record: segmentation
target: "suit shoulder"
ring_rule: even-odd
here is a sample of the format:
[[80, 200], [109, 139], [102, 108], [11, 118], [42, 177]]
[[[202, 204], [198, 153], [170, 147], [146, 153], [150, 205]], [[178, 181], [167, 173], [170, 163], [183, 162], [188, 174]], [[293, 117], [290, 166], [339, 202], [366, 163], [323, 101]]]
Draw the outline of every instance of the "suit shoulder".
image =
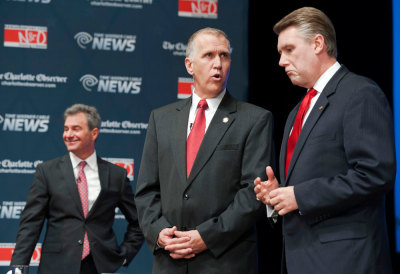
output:
[[46, 169], [52, 168], [60, 163], [60, 162], [68, 160], [68, 155], [63, 155], [65, 156], [62, 156], [45, 161], [37, 165], [39, 166], [36, 167], [40, 167]]
[[268, 110], [253, 104], [241, 101], [237, 101], [238, 111], [239, 112], [246, 112], [255, 116], [266, 115], [268, 116], [271, 115], [273, 114]]
[[152, 111], [154, 114], [155, 115], [163, 115], [169, 112], [174, 111], [181, 108], [191, 101], [190, 99], [184, 99], [186, 100], [182, 100], [171, 103], [155, 109]]
[[104, 165], [106, 166], [113, 172], [125, 173], [126, 170], [122, 167], [110, 162], [99, 157], [98, 158], [98, 165]]

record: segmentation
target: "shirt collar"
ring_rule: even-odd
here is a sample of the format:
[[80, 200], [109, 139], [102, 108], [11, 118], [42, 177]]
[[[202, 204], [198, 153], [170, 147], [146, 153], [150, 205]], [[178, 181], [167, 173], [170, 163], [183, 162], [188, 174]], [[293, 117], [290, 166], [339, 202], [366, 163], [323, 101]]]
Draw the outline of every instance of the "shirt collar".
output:
[[[222, 92], [218, 94], [219, 95], [213, 98], [207, 98], [206, 100], [208, 105], [208, 109], [213, 112], [215, 112], [216, 111], [226, 92], [226, 87]], [[196, 107], [201, 99], [193, 90], [192, 95], [192, 107], [198, 108]]]
[[331, 67], [324, 72], [316, 82], [313, 87], [313, 88], [319, 92], [319, 93], [323, 91], [323, 90], [329, 81], [338, 70], [340, 69], [341, 65], [337, 62], [335, 62]]
[[[94, 151], [93, 154], [86, 159], [84, 159], [89, 167], [94, 170], [97, 170], [97, 160], [96, 151]], [[83, 159], [81, 159], [71, 152], [69, 152], [69, 153], [73, 168], [76, 168]]]

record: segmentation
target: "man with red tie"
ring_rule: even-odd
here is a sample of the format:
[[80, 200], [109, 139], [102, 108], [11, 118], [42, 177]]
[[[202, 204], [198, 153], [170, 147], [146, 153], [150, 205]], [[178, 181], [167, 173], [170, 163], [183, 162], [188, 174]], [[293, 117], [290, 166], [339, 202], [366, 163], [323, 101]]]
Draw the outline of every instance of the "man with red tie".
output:
[[[28, 265], [42, 229], [45, 220], [47, 220], [46, 232], [42, 247], [41, 258], [38, 273], [79, 274], [113, 273], [123, 266], [127, 266], [137, 253], [143, 242], [143, 235], [139, 228], [134, 197], [125, 169], [105, 161], [96, 156], [95, 143], [98, 137], [101, 120], [96, 108], [81, 104], [75, 104], [64, 111], [64, 128], [63, 139], [69, 153], [63, 156], [38, 165], [25, 207], [22, 215], [17, 237], [16, 246], [11, 261], [11, 266], [20, 265]], [[122, 243], [118, 246], [116, 236], [112, 228], [113, 226], [116, 206], [120, 209], [129, 224]]]
[[139, 222], [148, 244], [154, 255], [153, 273], [257, 273], [257, 250], [255, 224], [258, 218], [263, 212], [263, 205], [254, 198], [253, 179], [258, 176], [265, 176], [264, 163], [271, 163], [272, 153], [272, 114], [266, 110], [234, 99], [228, 92], [226, 88], [230, 70], [231, 59], [230, 44], [225, 33], [218, 29], [206, 28], [195, 32], [189, 40], [186, 51], [185, 65], [188, 72], [194, 79], [192, 97], [154, 110], [151, 114], [139, 173], [135, 199], [138, 210]]
[[285, 68], [286, 73], [293, 84], [309, 90], [301, 102], [289, 114], [284, 131], [280, 155], [280, 188], [271, 167], [267, 167], [267, 182], [258, 178], [254, 181], [256, 197], [275, 210], [282, 218], [284, 244], [283, 261], [283, 273], [392, 273], [385, 216], [385, 194], [393, 187], [395, 176], [395, 157], [392, 112], [384, 94], [376, 83], [364, 77], [358, 76], [336, 61], [337, 53], [335, 31], [330, 19], [318, 9], [306, 7], [294, 11], [282, 19], [273, 27], [278, 36], [278, 51], [280, 55], [279, 65]]

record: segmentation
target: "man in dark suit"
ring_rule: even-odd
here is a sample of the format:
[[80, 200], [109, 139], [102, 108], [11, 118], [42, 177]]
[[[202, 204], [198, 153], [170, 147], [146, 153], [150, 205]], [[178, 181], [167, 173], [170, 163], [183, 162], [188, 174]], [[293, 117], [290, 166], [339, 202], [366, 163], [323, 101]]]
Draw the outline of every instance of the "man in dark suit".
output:
[[325, 14], [315, 8], [301, 8], [284, 17], [273, 27], [278, 36], [278, 51], [281, 55], [279, 65], [283, 67], [293, 84], [309, 89], [302, 102], [297, 105], [288, 116], [284, 132], [280, 155], [280, 188], [271, 167], [267, 167], [268, 181], [262, 182], [259, 177], [255, 181], [255, 190], [258, 199], [271, 206], [283, 217], [284, 257], [284, 266], [288, 273], [392, 273], [388, 243], [385, 215], [385, 194], [393, 187], [395, 176], [395, 157], [393, 127], [391, 110], [384, 94], [378, 86], [371, 80], [353, 73], [336, 61], [336, 40], [333, 25]]
[[[41, 260], [39, 267], [39, 273], [63, 273], [67, 274], [80, 273], [108, 273], [117, 271], [122, 265], [127, 266], [141, 248], [143, 237], [138, 224], [136, 208], [130, 183], [126, 176], [126, 170], [103, 160], [95, 155], [95, 142], [98, 136], [101, 120], [96, 108], [80, 104], [76, 104], [67, 109], [64, 114], [65, 120], [63, 138], [69, 154], [43, 163], [38, 165], [25, 207], [22, 214], [15, 248], [10, 265], [28, 265], [42, 229], [43, 223], [47, 220], [46, 232], [42, 248]], [[119, 246], [112, 228], [114, 220], [116, 206], [120, 209], [128, 223], [127, 230], [123, 241]]]
[[153, 273], [257, 273], [257, 257], [255, 224], [263, 209], [262, 203], [255, 200], [252, 183], [254, 176], [265, 176], [263, 161], [270, 163], [272, 151], [272, 116], [270, 112], [250, 104], [238, 101], [231, 96], [226, 89], [230, 68], [230, 45], [225, 33], [214, 28], [205, 28], [194, 33], [188, 42], [185, 63], [187, 71], [194, 78], [194, 90], [190, 98], [156, 109], [151, 114], [141, 164], [135, 198], [138, 209], [139, 222], [149, 246], [154, 253]]

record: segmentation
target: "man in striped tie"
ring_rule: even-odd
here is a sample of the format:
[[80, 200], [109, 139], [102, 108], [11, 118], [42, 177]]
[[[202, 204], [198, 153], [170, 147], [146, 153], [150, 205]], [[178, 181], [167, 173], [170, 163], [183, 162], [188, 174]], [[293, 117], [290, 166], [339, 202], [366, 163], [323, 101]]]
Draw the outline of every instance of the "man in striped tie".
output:
[[[138, 224], [136, 208], [130, 182], [127, 178], [127, 173], [125, 169], [103, 160], [96, 155], [95, 144], [98, 137], [101, 120], [96, 108], [81, 104], [75, 104], [67, 109], [64, 114], [64, 128], [63, 139], [69, 153], [63, 156], [38, 165], [29, 194], [25, 208], [22, 214], [15, 248], [10, 265], [28, 265], [43, 226], [45, 220], [47, 220], [46, 230], [38, 273], [77, 274], [113, 273], [123, 266], [128, 265], [138, 252], [143, 242], [143, 235]], [[116, 206], [120, 209], [128, 223], [124, 239], [121, 244], [117, 244], [117, 240], [113, 227]]]

